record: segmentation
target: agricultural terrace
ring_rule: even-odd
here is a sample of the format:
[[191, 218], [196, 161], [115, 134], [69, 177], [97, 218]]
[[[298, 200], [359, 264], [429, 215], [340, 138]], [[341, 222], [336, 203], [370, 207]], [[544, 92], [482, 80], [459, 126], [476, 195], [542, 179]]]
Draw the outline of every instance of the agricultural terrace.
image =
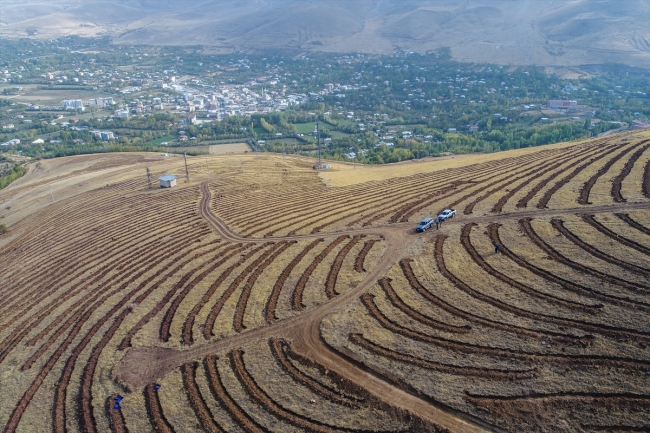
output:
[[[269, 154], [188, 156], [189, 181], [182, 158], [143, 153], [91, 155], [31, 162], [25, 176], [0, 192], [0, 221], [9, 228], [0, 238], [0, 377], [3, 393], [0, 422], [4, 432], [242, 432], [327, 432], [646, 431], [650, 426], [650, 131], [639, 131], [590, 140], [492, 155], [423, 161], [372, 169], [335, 163], [329, 172], [314, 172], [311, 159]], [[455, 208], [458, 215], [438, 228], [416, 235], [413, 225], [445, 208]], [[168, 173], [179, 174], [177, 187], [158, 189], [157, 176]], [[147, 182], [146, 168], [154, 175], [152, 189]]]

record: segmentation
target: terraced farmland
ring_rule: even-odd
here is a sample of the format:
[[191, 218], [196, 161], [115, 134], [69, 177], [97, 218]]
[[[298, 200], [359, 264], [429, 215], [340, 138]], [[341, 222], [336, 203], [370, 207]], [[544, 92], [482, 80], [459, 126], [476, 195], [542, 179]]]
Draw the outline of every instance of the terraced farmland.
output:
[[[10, 231], [0, 238], [0, 385], [4, 392], [0, 420], [4, 432], [65, 431], [260, 432], [311, 431], [323, 432], [646, 431], [650, 428], [650, 169], [650, 132], [642, 131], [530, 151], [504, 153], [501, 158], [444, 167], [445, 162], [411, 175], [334, 187], [326, 184], [308, 160], [270, 155], [218, 156], [190, 159], [190, 180], [170, 190], [149, 189], [138, 162], [148, 161], [157, 172], [181, 172], [181, 161], [156, 161], [120, 155], [114, 164], [107, 162], [77, 171], [78, 159], [68, 158], [77, 175], [62, 164], [49, 176], [27, 177], [0, 193]], [[459, 214], [436, 230], [417, 235], [412, 228], [421, 219], [452, 206]], [[75, 193], [75, 176], [83, 175], [87, 186]], [[50, 183], [62, 198], [48, 203]]]

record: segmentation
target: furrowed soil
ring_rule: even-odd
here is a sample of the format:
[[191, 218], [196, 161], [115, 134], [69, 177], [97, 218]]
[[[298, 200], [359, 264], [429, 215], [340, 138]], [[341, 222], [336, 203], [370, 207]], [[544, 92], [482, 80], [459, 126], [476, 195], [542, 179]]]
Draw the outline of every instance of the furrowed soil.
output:
[[[270, 154], [214, 154], [188, 158], [189, 180], [179, 176], [177, 186], [166, 190], [148, 182], [146, 168], [155, 174], [184, 173], [183, 158], [144, 153], [91, 155], [31, 162], [25, 176], [0, 192], [0, 221], [10, 229], [0, 237], [0, 385], [3, 391], [0, 420], [3, 432], [43, 431], [272, 432], [398, 432], [647, 431], [650, 408], [650, 132], [642, 130], [582, 141], [501, 153], [422, 160], [378, 167], [349, 166], [335, 161], [331, 170], [314, 173], [312, 159]], [[423, 233], [414, 232], [416, 223], [447, 208], [456, 208], [456, 216]]]

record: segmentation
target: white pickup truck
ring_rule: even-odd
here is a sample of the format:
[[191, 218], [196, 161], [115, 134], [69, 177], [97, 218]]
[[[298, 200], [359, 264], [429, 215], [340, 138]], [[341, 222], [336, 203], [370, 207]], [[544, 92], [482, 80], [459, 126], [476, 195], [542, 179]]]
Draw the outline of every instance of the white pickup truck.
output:
[[453, 218], [456, 214], [456, 210], [454, 209], [445, 209], [439, 214], [438, 219], [440, 221], [444, 221], [448, 219]]

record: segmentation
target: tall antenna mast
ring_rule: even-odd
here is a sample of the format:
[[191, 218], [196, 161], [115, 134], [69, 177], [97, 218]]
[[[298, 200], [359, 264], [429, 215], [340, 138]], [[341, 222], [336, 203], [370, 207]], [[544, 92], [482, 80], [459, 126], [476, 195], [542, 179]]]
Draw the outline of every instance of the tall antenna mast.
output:
[[319, 120], [317, 119], [316, 127], [316, 131], [318, 148], [318, 169], [322, 169], [321, 154], [320, 138], [319, 125]]
[[186, 182], [189, 182], [189, 173], [187, 165], [186, 154], [185, 152], [184, 154], [184, 158], [186, 174]]

